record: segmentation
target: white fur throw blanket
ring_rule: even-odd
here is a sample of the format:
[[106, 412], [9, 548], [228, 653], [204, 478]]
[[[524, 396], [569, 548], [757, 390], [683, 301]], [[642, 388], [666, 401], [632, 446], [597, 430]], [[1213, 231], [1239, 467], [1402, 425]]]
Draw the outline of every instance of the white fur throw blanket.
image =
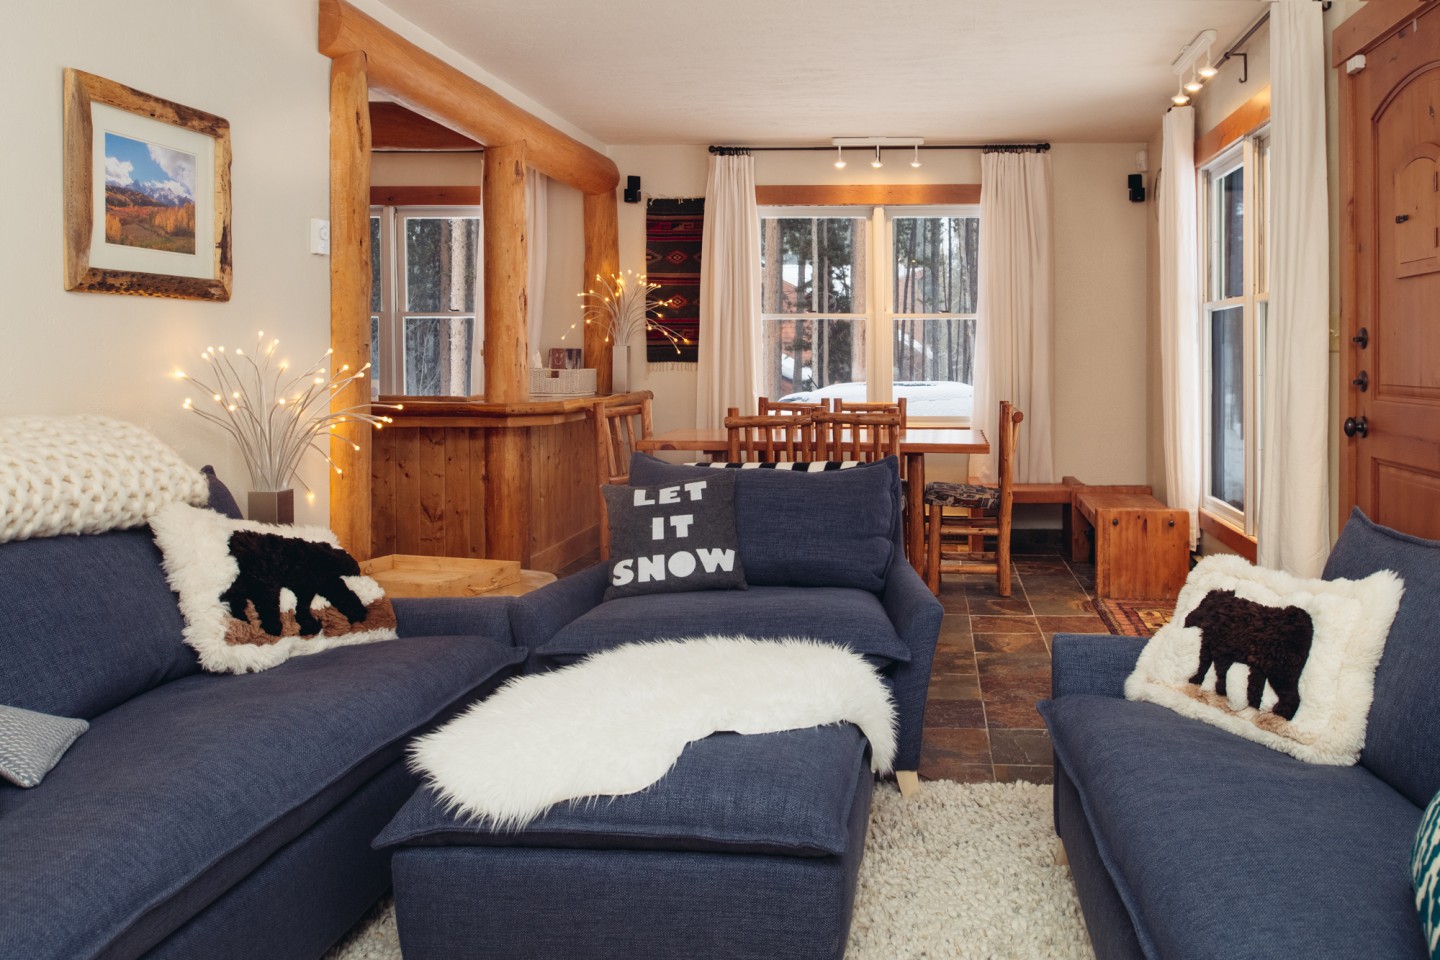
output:
[[209, 492], [204, 476], [149, 432], [133, 424], [99, 416], [0, 417], [0, 542], [69, 534], [87, 534], [142, 526], [150, 514], [169, 502], [205, 503]]
[[521, 829], [555, 803], [588, 797], [635, 794], [667, 775], [688, 743], [725, 730], [754, 735], [849, 721], [859, 726], [872, 745], [872, 768], [881, 773], [890, 770], [896, 745], [894, 709], [889, 692], [871, 665], [848, 649], [806, 640], [759, 641], [746, 638], [709, 636], [697, 639], [626, 644], [557, 671], [515, 679], [484, 701], [411, 746], [411, 767], [424, 775], [450, 809], [500, 829]]

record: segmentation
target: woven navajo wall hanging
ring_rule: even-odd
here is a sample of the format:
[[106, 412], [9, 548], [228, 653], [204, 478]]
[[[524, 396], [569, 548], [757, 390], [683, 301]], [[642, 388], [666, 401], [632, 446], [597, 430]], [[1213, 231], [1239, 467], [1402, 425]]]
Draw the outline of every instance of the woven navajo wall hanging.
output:
[[646, 273], [649, 281], [660, 286], [652, 296], [658, 300], [670, 300], [670, 306], [660, 312], [658, 319], [685, 341], [676, 346], [658, 331], [646, 331], [646, 357], [649, 364], [695, 364], [698, 360], [700, 272], [704, 214], [704, 198], [689, 199], [653, 199], [648, 202], [646, 226]]

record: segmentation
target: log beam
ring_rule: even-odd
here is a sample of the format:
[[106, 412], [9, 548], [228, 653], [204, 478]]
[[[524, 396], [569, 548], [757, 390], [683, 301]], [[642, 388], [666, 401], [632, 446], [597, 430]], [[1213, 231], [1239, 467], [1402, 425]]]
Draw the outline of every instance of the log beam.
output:
[[319, 0], [319, 51], [333, 59], [355, 51], [366, 53], [371, 86], [400, 100], [408, 108], [489, 146], [525, 140], [529, 146], [529, 163], [541, 172], [589, 194], [613, 191], [619, 182], [618, 170], [612, 160], [513, 104], [499, 94], [407, 40], [343, 0]]
[[485, 397], [492, 402], [518, 402], [528, 399], [528, 341], [527, 318], [528, 245], [526, 207], [527, 145], [522, 142], [487, 149], [485, 156], [482, 212], [484, 232]]
[[[595, 277], [608, 278], [619, 272], [617, 200], [613, 189], [604, 193], [586, 194], [583, 198], [584, 238], [584, 276], [582, 289], [593, 289], [599, 281]], [[598, 395], [607, 395], [613, 391], [612, 343], [607, 340], [602, 329], [594, 325], [585, 325], [583, 343], [584, 366], [595, 368]]]
[[[330, 85], [330, 209], [332, 253], [330, 264], [332, 324], [332, 370], [347, 364], [355, 371], [370, 360], [371, 253], [369, 211], [371, 134], [368, 103], [367, 63], [364, 53], [353, 52], [332, 61]], [[355, 421], [339, 426], [330, 445], [330, 456], [337, 469], [330, 472], [330, 523], [343, 548], [361, 560], [371, 556], [371, 483], [372, 427]], [[358, 380], [332, 397], [332, 409], [341, 409], [370, 401], [370, 379]]]

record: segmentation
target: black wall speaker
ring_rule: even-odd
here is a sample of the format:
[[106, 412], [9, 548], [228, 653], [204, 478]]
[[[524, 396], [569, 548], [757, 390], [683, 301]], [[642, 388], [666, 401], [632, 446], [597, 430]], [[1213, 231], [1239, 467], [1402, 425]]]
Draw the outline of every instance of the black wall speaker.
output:
[[1143, 174], [1136, 173], [1128, 176], [1129, 199], [1133, 203], [1140, 203], [1145, 201], [1146, 197], [1146, 193]]
[[638, 176], [628, 176], [626, 187], [623, 194], [624, 201], [628, 203], [639, 203], [641, 199], [641, 178]]

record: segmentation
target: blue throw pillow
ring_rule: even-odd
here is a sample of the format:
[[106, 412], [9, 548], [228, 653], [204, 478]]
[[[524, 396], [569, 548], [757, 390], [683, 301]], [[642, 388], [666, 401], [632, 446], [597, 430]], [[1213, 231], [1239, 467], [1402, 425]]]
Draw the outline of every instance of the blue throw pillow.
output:
[[1436, 794], [1426, 810], [1417, 833], [1411, 856], [1412, 881], [1415, 891], [1415, 899], [1430, 956], [1440, 960], [1440, 794]]

